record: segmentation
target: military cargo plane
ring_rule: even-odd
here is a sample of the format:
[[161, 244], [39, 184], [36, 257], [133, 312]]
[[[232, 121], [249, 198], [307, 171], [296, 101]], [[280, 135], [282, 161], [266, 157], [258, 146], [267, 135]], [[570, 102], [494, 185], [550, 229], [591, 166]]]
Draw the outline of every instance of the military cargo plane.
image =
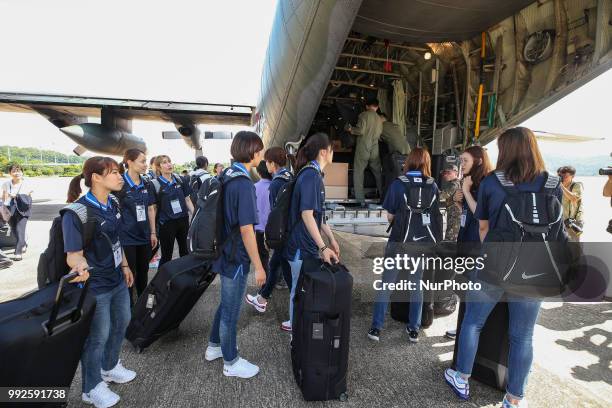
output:
[[[446, 150], [463, 148], [472, 143], [485, 145], [494, 139], [505, 129], [519, 124], [595, 77], [612, 67], [610, 16], [611, 2], [602, 0], [517, 0], [499, 1], [477, 0], [457, 2], [452, 0], [423, 1], [413, 0], [353, 0], [341, 1], [279, 0], [262, 73], [260, 98], [254, 116], [254, 124], [267, 146], [296, 144], [315, 131], [324, 131], [339, 142], [335, 160], [351, 163], [353, 141], [345, 130], [347, 122], [354, 125], [368, 97], [377, 97], [382, 111], [401, 128], [411, 145], [427, 146], [434, 156], [434, 166]], [[539, 137], [548, 140], [578, 141], [586, 139], [541, 133]]]
[[[351, 232], [367, 229], [369, 225], [387, 223], [383, 213], [358, 207], [348, 211], [342, 207], [355, 202], [351, 177], [355, 139], [345, 129], [355, 124], [367, 98], [378, 98], [380, 110], [399, 127], [411, 146], [426, 146], [432, 154], [432, 174], [437, 175], [444, 162], [470, 144], [487, 145], [507, 128], [518, 125], [612, 67], [610, 16], [612, 4], [605, 0], [512, 0], [502, 1], [474, 0], [457, 2], [452, 0], [421, 1], [417, 0], [279, 0], [275, 15], [262, 74], [260, 96], [252, 122], [267, 146], [283, 146], [293, 150], [312, 133], [323, 130], [334, 139], [334, 161], [349, 163], [348, 194], [327, 200], [335, 210], [329, 211], [330, 223], [345, 227]], [[364, 182], [367, 203], [379, 202], [382, 194], [376, 190], [373, 176], [366, 170]], [[579, 143], [593, 138], [537, 132], [538, 139]], [[392, 162], [381, 147], [384, 179], [396, 176], [385, 174], [385, 163]]]

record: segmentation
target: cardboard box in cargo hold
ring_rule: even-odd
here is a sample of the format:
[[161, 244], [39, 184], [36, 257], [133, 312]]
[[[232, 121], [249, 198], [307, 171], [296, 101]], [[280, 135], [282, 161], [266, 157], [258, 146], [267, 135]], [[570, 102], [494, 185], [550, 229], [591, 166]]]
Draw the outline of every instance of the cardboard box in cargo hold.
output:
[[324, 182], [325, 186], [348, 186], [348, 163], [330, 163], [324, 170]]
[[325, 200], [340, 199], [348, 199], [348, 186], [325, 186]]

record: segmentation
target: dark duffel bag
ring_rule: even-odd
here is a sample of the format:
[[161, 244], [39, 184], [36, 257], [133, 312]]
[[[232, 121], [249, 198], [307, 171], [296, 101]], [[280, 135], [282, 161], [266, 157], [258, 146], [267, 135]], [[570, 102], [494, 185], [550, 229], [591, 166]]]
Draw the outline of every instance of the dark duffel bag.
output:
[[172, 260], [162, 265], [143, 293], [139, 298], [133, 310], [132, 318], [126, 333], [126, 339], [140, 352], [168, 332], [177, 328], [194, 306], [216, 276], [211, 269], [211, 262], [203, 260], [192, 254]]
[[296, 381], [302, 392], [304, 399], [310, 401], [321, 401], [334, 399], [347, 400], [347, 379], [353, 278], [342, 264], [328, 265], [317, 259], [306, 259], [303, 263], [294, 301], [294, 310], [291, 352], [293, 370]]
[[[508, 376], [508, 364], [509, 342], [508, 332], [509, 328], [509, 315], [508, 304], [505, 302], [498, 302], [491, 312], [480, 334], [478, 348], [472, 371], [471, 378], [505, 392]], [[460, 331], [465, 312], [466, 302], [460, 302], [457, 325], [457, 338], [454, 349], [452, 367], [455, 369], [457, 358]]]
[[[404, 323], [408, 323], [409, 320], [410, 304], [408, 301], [392, 301], [390, 307], [390, 314], [393, 319], [400, 322]], [[422, 311], [421, 324], [420, 328], [424, 329], [428, 328], [432, 325], [434, 318], [434, 304], [431, 302], [423, 302]]]
[[7, 387], [70, 387], [73, 380], [90, 327], [95, 309], [95, 298], [87, 295], [87, 283], [83, 289], [67, 282], [76, 276], [76, 272], [65, 276], [58, 282], [14, 300], [0, 304], [0, 385]]
[[[390, 297], [390, 316], [395, 320], [404, 323], [408, 323], [410, 310], [410, 290], [395, 290]], [[420, 328], [425, 329], [432, 325], [434, 318], [434, 292], [432, 291], [423, 290], [423, 299], [421, 320], [421, 324]], [[398, 274], [396, 282], [409, 279], [409, 272], [405, 270], [400, 270]], [[433, 280], [434, 273], [427, 270], [423, 272], [423, 280]]]
[[16, 246], [17, 242], [16, 238], [10, 227], [8, 223], [0, 225], [0, 249], [14, 248]]

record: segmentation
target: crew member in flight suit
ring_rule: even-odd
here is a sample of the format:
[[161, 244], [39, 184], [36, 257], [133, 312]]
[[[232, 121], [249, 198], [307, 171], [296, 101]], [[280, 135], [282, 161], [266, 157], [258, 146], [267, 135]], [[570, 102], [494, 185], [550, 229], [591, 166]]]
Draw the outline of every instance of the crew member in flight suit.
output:
[[363, 186], [364, 172], [367, 166], [369, 166], [375, 178], [377, 187], [379, 194], [382, 194], [382, 175], [378, 144], [382, 131], [383, 125], [377, 113], [379, 103], [377, 99], [369, 99], [366, 103], [366, 110], [359, 115], [357, 126], [347, 128], [350, 133], [357, 136], [354, 160], [353, 165], [353, 182], [355, 194], [355, 199], [365, 205], [365, 199]]

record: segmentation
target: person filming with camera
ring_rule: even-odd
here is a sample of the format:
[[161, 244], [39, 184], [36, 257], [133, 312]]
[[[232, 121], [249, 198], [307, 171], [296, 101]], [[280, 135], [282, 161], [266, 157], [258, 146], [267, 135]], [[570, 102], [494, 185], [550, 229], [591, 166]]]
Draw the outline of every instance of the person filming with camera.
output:
[[583, 205], [582, 201], [583, 189], [582, 183], [574, 181], [576, 171], [574, 167], [570, 166], [560, 167], [557, 172], [562, 181], [561, 186], [563, 194], [563, 198], [562, 202], [564, 223], [570, 240], [574, 242], [579, 242], [584, 227], [583, 216]]

